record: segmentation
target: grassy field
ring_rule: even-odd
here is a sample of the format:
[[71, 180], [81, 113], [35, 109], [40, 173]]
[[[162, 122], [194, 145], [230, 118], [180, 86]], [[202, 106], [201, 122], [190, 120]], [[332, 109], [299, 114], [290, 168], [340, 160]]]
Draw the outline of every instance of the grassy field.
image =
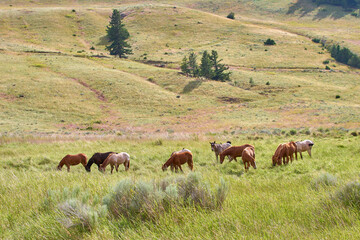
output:
[[[359, 85], [360, 71], [336, 62], [322, 46], [311, 41], [315, 37], [345, 46], [360, 55], [359, 29], [360, 19], [354, 15], [360, 11], [325, 5], [315, 6], [311, 0], [205, 1], [184, 0], [180, 3], [172, 0], [151, 1], [49, 0], [5, 0], [0, 2], [0, 151], [2, 158], [0, 165], [0, 239], [276, 239], [358, 239], [360, 224], [359, 164], [360, 106]], [[132, 180], [140, 189], [153, 191], [157, 186], [174, 181], [179, 184], [189, 181], [197, 182], [206, 190], [203, 194], [213, 200], [228, 188], [226, 199], [221, 206], [207, 208], [177, 203], [168, 208], [155, 201], [147, 203], [154, 208], [151, 219], [115, 217], [108, 204], [111, 196]], [[70, 173], [56, 170], [57, 163], [67, 154], [84, 153], [90, 158], [94, 152], [127, 151], [131, 157], [130, 170], [126, 173], [121, 165], [119, 173], [100, 173], [94, 165], [91, 173], [87, 173], [82, 166], [73, 166]], [[180, 62], [191, 51], [197, 53], [199, 62], [204, 50], [216, 50], [231, 72], [231, 82], [222, 82], [186, 77], [180, 73]], [[105, 51], [107, 26], [111, 12], [116, 8], [126, 15], [123, 21], [131, 36], [129, 40], [134, 52], [128, 59], [113, 58]], [[208, 142], [216, 142], [231, 140], [233, 145], [249, 143], [255, 145], [257, 168], [245, 173], [242, 161], [218, 164]], [[315, 142], [312, 159], [305, 153], [304, 158], [285, 166], [271, 167], [271, 157], [279, 143], [310, 138]], [[184, 173], [161, 172], [161, 167], [172, 151], [190, 148], [194, 156], [194, 175], [184, 166]], [[176, 185], [172, 184], [165, 193], [157, 189], [154, 199], [170, 195]], [[275, 39], [276, 46], [263, 46], [267, 38]], [[225, 17], [229, 12], [235, 12], [235, 21]], [[66, 212], [73, 205], [80, 208]]]
[[[255, 146], [258, 169], [244, 173], [242, 161], [218, 164], [208, 142], [191, 140], [181, 141], [118, 140], [76, 141], [50, 141], [39, 143], [32, 141], [22, 142], [12, 141], [2, 144], [0, 149], [3, 159], [0, 165], [1, 176], [0, 237], [4, 239], [18, 238], [94, 239], [115, 238], [130, 239], [151, 238], [197, 239], [270, 238], [300, 238], [304, 239], [325, 238], [336, 239], [340, 238], [357, 239], [360, 225], [358, 208], [344, 206], [337, 198], [338, 191], [349, 182], [359, 180], [358, 170], [360, 166], [356, 160], [360, 150], [357, 137], [345, 137], [341, 135], [337, 138], [331, 137], [314, 137], [313, 158], [304, 153], [304, 158], [286, 166], [271, 167], [271, 157], [278, 142], [288, 141], [290, 138], [274, 136], [256, 140], [238, 138], [230, 139], [235, 144], [251, 143]], [[184, 175], [161, 171], [161, 166], [166, 160], [171, 152], [183, 147], [190, 148], [193, 152], [195, 173], [201, 174], [204, 182], [208, 182], [211, 187], [216, 186], [222, 177], [228, 185], [230, 189], [222, 209], [212, 210], [197, 210], [191, 207], [178, 208], [166, 214], [158, 215], [155, 221], [132, 221], [125, 218], [115, 219], [108, 212], [98, 218], [90, 232], [80, 227], [66, 228], [62, 220], [65, 216], [60, 210], [61, 198], [46, 206], [46, 200], [51, 192], [80, 198], [95, 209], [101, 208], [103, 199], [120, 180], [127, 179], [138, 181], [159, 182], [165, 178]], [[72, 167], [70, 172], [54, 170], [58, 162], [66, 153], [82, 152], [90, 156], [94, 151], [127, 151], [131, 156], [131, 167], [127, 173], [120, 165], [120, 172], [110, 175], [109, 168], [105, 174], [98, 172], [95, 166], [88, 174], [81, 165]], [[328, 185], [319, 178], [329, 173], [332, 180]], [[184, 166], [185, 176], [189, 173], [189, 169]], [[297, 139], [305, 136], [292, 136]]]

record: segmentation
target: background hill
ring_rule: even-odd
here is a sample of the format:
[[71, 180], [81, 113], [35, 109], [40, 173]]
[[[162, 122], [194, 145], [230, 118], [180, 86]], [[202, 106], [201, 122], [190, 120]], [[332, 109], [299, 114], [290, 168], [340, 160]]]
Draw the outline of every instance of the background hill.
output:
[[[3, 63], [1, 67], [1, 90], [0, 103], [3, 109], [0, 123], [4, 132], [62, 132], [79, 130], [114, 131], [120, 134], [137, 131], [147, 133], [200, 132], [204, 133], [250, 129], [338, 127], [355, 128], [359, 122], [358, 71], [347, 67], [334, 61], [322, 46], [311, 41], [313, 37], [325, 38], [329, 41], [338, 42], [359, 54], [356, 36], [360, 20], [339, 7], [322, 5], [318, 7], [307, 1], [261, 1], [225, 2], [185, 1], [180, 4], [170, 1], [143, 2], [129, 1], [123, 3], [92, 1], [90, 5], [80, 1], [24, 1], [8, 2], [1, 3], [1, 30], [0, 56]], [[189, 78], [179, 74], [179, 66], [183, 57], [191, 51], [198, 53], [199, 59], [203, 50], [217, 50], [224, 63], [229, 65], [232, 73], [230, 82], [225, 83]], [[134, 53], [127, 61], [110, 57], [104, 49], [106, 44], [105, 31], [113, 7], [125, 14], [124, 22], [131, 35], [130, 40]], [[263, 42], [268, 38], [274, 39], [277, 46], [264, 46]], [[235, 12], [236, 19], [232, 20], [225, 17], [229, 11]], [[331, 70], [324, 71], [326, 59]], [[250, 78], [255, 82], [254, 87], [249, 84]]]

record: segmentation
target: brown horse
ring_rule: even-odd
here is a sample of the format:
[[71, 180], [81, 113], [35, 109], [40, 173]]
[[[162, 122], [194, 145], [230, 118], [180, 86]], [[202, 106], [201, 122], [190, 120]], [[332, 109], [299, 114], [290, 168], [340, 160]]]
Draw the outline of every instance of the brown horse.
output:
[[229, 156], [236, 161], [237, 161], [236, 159], [237, 157], [241, 157], [242, 155], [243, 150], [247, 147], [251, 147], [255, 149], [254, 146], [253, 146], [249, 144], [244, 144], [246, 145], [236, 146], [232, 146], [226, 149], [220, 153], [220, 163], [222, 164], [224, 160], [225, 156]]
[[65, 165], [66, 165], [68, 173], [70, 170], [70, 166], [73, 165], [77, 165], [81, 163], [84, 167], [86, 167], [87, 161], [87, 157], [85, 154], [79, 153], [81, 154], [71, 155], [67, 155], [62, 159], [57, 167], [58, 170], [61, 170], [64, 164]]
[[171, 166], [171, 171], [173, 171], [175, 167], [175, 173], [176, 172], [177, 172], [179, 167], [182, 172], [183, 172], [181, 165], [186, 163], [187, 162], [190, 169], [193, 170], [193, 156], [191, 152], [185, 151], [186, 152], [174, 153], [171, 156], [162, 167], [163, 172], [164, 171], [170, 166]]
[[244, 164], [245, 170], [245, 171], [249, 170], [250, 164], [255, 169], [257, 169], [255, 158], [255, 152], [253, 147], [247, 147], [243, 150], [242, 155], [242, 159]]
[[297, 147], [295, 142], [290, 142], [288, 143], [280, 144], [276, 150], [272, 158], [273, 166], [277, 165], [275, 164], [281, 165], [281, 157], [283, 160], [283, 164], [288, 164], [290, 159], [291, 163], [292, 162], [294, 157], [293, 156], [294, 153], [297, 161]]
[[123, 152], [116, 154], [114, 153], [109, 155], [105, 160], [100, 166], [100, 171], [105, 172], [105, 169], [108, 164], [112, 165], [111, 166], [111, 175], [115, 166], [116, 171], [118, 172], [118, 168], [120, 164], [124, 164], [126, 172], [129, 168], [130, 164], [130, 156], [129, 154], [125, 152]]

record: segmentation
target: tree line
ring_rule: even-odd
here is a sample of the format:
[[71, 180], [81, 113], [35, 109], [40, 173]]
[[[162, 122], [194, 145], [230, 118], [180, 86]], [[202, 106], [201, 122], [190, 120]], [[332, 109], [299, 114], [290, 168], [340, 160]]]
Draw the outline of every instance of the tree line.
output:
[[189, 56], [185, 56], [182, 61], [181, 66], [181, 71], [188, 76], [197, 77], [205, 77], [205, 78], [223, 82], [225, 81], [229, 81], [231, 72], [225, 72], [229, 68], [220, 62], [223, 60], [219, 58], [217, 51], [212, 50], [210, 55], [207, 50], [203, 52], [201, 60], [200, 67], [197, 63], [197, 56], [194, 52], [190, 52]]
[[356, 6], [360, 5], [360, 0], [311, 0], [314, 2], [319, 5], [322, 4], [329, 4], [334, 5], [341, 6], [345, 8], [349, 8], [358, 7]]
[[344, 47], [342, 47], [339, 45], [332, 45], [329, 49], [332, 57], [337, 61], [348, 65], [353, 67], [360, 68], [360, 57], [357, 55], [351, 52], [348, 48]]

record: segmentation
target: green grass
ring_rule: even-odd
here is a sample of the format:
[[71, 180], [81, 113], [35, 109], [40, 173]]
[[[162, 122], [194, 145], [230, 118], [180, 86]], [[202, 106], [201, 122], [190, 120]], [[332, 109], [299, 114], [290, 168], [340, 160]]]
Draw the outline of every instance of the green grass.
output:
[[[154, 141], [142, 140], [133, 141], [117, 140], [78, 141], [38, 143], [18, 141], [2, 144], [0, 151], [3, 157], [0, 167], [1, 175], [1, 197], [0, 216], [1, 238], [83, 238], [87, 239], [120, 237], [128, 239], [141, 238], [204, 238], [286, 238], [290, 237], [311, 239], [320, 237], [339, 238], [346, 237], [352, 239], [358, 238], [359, 212], [356, 208], [346, 207], [333, 200], [336, 191], [349, 181], [357, 180], [360, 166], [356, 160], [356, 155], [359, 150], [357, 137], [344, 137], [338, 138], [314, 138], [313, 158], [304, 153], [304, 160], [298, 160], [287, 166], [271, 167], [271, 157], [278, 143], [290, 140], [283, 137], [266, 137], [261, 140], [246, 140], [242, 138], [229, 139], [235, 144], [251, 143], [255, 145], [258, 169], [244, 173], [243, 163], [239, 162], [216, 164], [214, 154], [210, 150], [208, 141], [162, 141], [161, 146]], [[138, 220], [134, 222], [124, 219], [115, 219], [104, 216], [100, 217], [93, 230], [89, 232], [80, 228], [66, 228], [58, 221], [64, 217], [59, 211], [56, 203], [45, 208], [44, 203], [49, 190], [62, 192], [78, 188], [81, 196], [85, 193], [88, 204], [96, 208], [101, 206], [101, 199], [122, 179], [130, 178], [134, 181], [160, 181], [166, 177], [183, 175], [161, 171], [161, 166], [172, 152], [183, 147], [191, 149], [193, 153], [195, 170], [213, 187], [218, 183], [221, 177], [230, 185], [230, 191], [222, 210], [207, 211], [184, 208], [174, 209], [157, 217], [156, 222]], [[94, 151], [127, 151], [131, 157], [131, 167], [127, 173], [120, 165], [120, 172], [110, 175], [109, 168], [104, 175], [93, 168], [91, 173], [87, 173], [80, 165], [71, 167], [70, 173], [54, 169], [64, 154], [82, 152], [90, 156]], [[325, 172], [337, 177], [337, 184], [317, 188], [313, 188], [313, 182]], [[184, 165], [185, 176], [190, 170]]]

